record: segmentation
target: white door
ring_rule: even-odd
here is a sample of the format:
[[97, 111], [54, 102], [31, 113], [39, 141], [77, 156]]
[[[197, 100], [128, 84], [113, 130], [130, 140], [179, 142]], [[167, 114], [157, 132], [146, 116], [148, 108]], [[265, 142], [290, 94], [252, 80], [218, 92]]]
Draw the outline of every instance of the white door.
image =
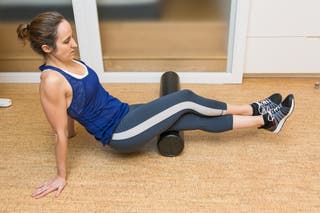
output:
[[[161, 27], [172, 34], [173, 40], [168, 40], [165, 44], [171, 45], [173, 50], [168, 52], [168, 48], [161, 44], [152, 44], [155, 35], [149, 30], [149, 37], [145, 37], [146, 46], [156, 48], [153, 53], [148, 50], [140, 56], [135, 51], [123, 56], [122, 48], [129, 48], [133, 50], [140, 45], [139, 37], [137, 28], [133, 29], [133, 42], [123, 42], [121, 47], [121, 38], [112, 42], [104, 40], [105, 33], [110, 36], [122, 29], [117, 25], [108, 23], [104, 26], [109, 27], [114, 31], [103, 31], [103, 23], [99, 21], [98, 9], [103, 6], [117, 2], [125, 3], [129, 1], [101, 0], [68, 0], [50, 1], [24, 0], [2, 0], [0, 6], [5, 12], [9, 4], [14, 7], [24, 5], [24, 9], [35, 10], [60, 10], [63, 15], [67, 14], [63, 9], [73, 10], [73, 14], [69, 18], [73, 20], [73, 15], [81, 59], [85, 61], [96, 70], [102, 82], [159, 82], [162, 73], [170, 69], [178, 72], [182, 83], [241, 83], [244, 64], [246, 38], [249, 10], [249, 0], [229, 0], [229, 6], [227, 16], [227, 27], [224, 42], [220, 42], [220, 47], [224, 48], [224, 55], [215, 54], [203, 43], [193, 44], [195, 38], [202, 35], [201, 39], [208, 41], [208, 47], [220, 39], [212, 31], [213, 26], [206, 22], [194, 23], [195, 30], [193, 35], [184, 37], [182, 33], [189, 32], [191, 23], [177, 25], [168, 23], [160, 23], [152, 30], [157, 30]], [[0, 57], [0, 65], [14, 64], [20, 66], [10, 70], [0, 70], [0, 82], [39, 82], [39, 73], [36, 68], [41, 61], [41, 57], [35, 55], [25, 48], [20, 55], [14, 53], [10, 54], [2, 47], [3, 53]], [[197, 2], [206, 1], [218, 5], [217, 2], [225, 2], [225, 0], [193, 0]], [[148, 27], [145, 23], [138, 23], [134, 27]], [[148, 59], [140, 63], [141, 56], [146, 58], [146, 54]], [[168, 16], [176, 15], [172, 9]], [[219, 57], [225, 63], [217, 63]], [[198, 33], [204, 29], [207, 33]], [[9, 53], [13, 47], [8, 46]], [[30, 70], [27, 64], [35, 69]], [[0, 20], [1, 25], [7, 23]], [[127, 24], [126, 31], [131, 26]], [[11, 40], [16, 35], [9, 36]], [[151, 29], [156, 25], [149, 25]], [[148, 0], [139, 0], [144, 3]], [[143, 67], [147, 60], [147, 66]], [[10, 65], [6, 67], [14, 67]]]
[[[77, 27], [81, 58], [85, 60], [95, 68], [103, 82], [159, 82], [161, 74], [168, 70], [178, 71], [182, 82], [195, 83], [241, 83], [244, 64], [244, 58], [249, 1], [230, 0], [229, 4], [222, 0], [202, 1], [191, 0], [185, 1], [162, 1], [166, 2], [177, 2], [176, 7], [182, 6], [186, 8], [186, 2], [192, 2], [198, 4], [205, 1], [220, 6], [224, 4], [230, 6], [225, 10], [229, 12], [224, 20], [227, 24], [227, 29], [224, 29], [224, 39], [214, 34], [214, 28], [220, 27], [207, 20], [200, 22], [196, 18], [190, 21], [171, 21], [179, 18], [183, 19], [188, 16], [174, 14], [168, 9], [166, 17], [159, 22], [154, 20], [158, 18], [156, 9], [162, 2], [150, 0], [126, 1], [89, 1], [73, 0], [75, 18]], [[194, 39], [201, 36], [207, 43], [201, 41], [195, 44]], [[210, 46], [217, 46], [218, 52], [211, 51]], [[149, 10], [144, 14], [140, 13], [146, 5]], [[194, 32], [190, 31], [190, 27], [195, 28]], [[130, 6], [136, 11], [129, 11]], [[194, 35], [185, 34], [189, 32]]]

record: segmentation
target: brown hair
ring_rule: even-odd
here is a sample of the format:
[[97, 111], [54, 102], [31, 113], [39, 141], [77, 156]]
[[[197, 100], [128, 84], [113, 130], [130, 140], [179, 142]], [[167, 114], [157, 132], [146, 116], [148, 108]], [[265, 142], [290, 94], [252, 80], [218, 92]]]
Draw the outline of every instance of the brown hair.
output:
[[18, 38], [25, 43], [27, 39], [30, 43], [32, 49], [39, 54], [46, 57], [46, 53], [42, 50], [41, 45], [47, 45], [55, 50], [56, 49], [57, 29], [59, 24], [65, 19], [60, 13], [56, 12], [45, 12], [40, 14], [33, 18], [30, 24], [20, 24], [17, 29]]

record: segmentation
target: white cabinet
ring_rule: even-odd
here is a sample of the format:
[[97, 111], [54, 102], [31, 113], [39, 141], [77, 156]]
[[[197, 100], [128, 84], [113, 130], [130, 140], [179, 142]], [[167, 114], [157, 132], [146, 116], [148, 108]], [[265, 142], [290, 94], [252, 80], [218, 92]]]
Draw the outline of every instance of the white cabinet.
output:
[[246, 64], [246, 73], [320, 73], [320, 39], [305, 38], [295, 37], [281, 37], [275, 38], [269, 37], [271, 38], [252, 38], [248, 39], [247, 45]]
[[248, 32], [247, 41], [246, 60], [245, 73], [320, 73], [320, 0], [251, 0]]

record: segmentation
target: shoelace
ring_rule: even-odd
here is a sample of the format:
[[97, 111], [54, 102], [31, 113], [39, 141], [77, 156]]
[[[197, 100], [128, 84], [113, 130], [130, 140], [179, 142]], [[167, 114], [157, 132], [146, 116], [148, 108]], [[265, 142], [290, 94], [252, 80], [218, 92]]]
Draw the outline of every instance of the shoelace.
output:
[[259, 107], [258, 106], [258, 110], [260, 114], [265, 114], [269, 112], [267, 111], [269, 111], [279, 106], [277, 106], [277, 105], [268, 98], [261, 101], [255, 103], [257, 103]]
[[281, 114], [283, 114], [281, 110], [282, 106], [283, 107], [281, 103], [280, 105], [279, 105], [276, 107], [272, 109], [271, 108], [269, 112], [268, 110], [268, 120], [272, 122], [276, 122], [275, 121], [277, 122], [282, 119], [283, 115]]

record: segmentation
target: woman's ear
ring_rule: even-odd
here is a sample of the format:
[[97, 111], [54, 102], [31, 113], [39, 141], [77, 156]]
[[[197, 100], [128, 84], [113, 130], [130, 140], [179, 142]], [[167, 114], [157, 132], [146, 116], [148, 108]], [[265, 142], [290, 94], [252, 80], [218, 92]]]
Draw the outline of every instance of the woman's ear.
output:
[[50, 53], [52, 50], [52, 48], [47, 45], [42, 45], [41, 48], [45, 53]]

